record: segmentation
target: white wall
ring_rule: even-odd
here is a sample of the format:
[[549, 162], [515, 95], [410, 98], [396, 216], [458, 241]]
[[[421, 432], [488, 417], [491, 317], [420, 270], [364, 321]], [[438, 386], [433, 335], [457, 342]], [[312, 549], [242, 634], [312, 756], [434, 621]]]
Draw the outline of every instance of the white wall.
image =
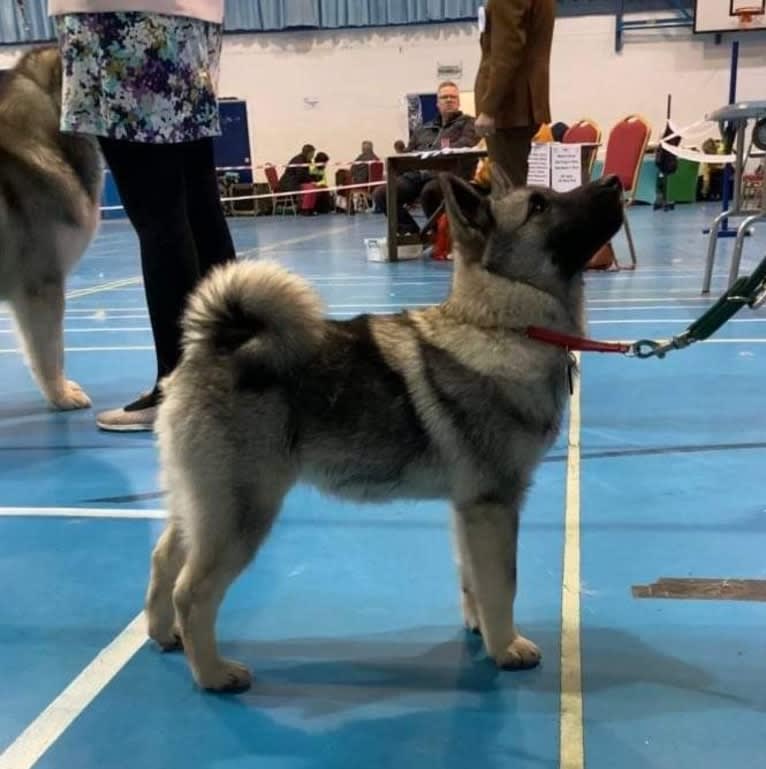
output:
[[[478, 61], [478, 37], [475, 25], [467, 23], [378, 29], [226, 36], [221, 76], [221, 95], [247, 99], [255, 162], [286, 162], [307, 140], [329, 153], [333, 161], [355, 157], [362, 139], [372, 139], [379, 154], [388, 154], [395, 138], [407, 138], [403, 96], [406, 92], [431, 92], [437, 83], [437, 64], [462, 63], [461, 90], [471, 90]], [[585, 114], [597, 120], [605, 130], [627, 112], [640, 112], [651, 121], [657, 134], [664, 125], [666, 93], [673, 93], [673, 118], [680, 126], [696, 121], [708, 111], [726, 102], [728, 93], [730, 41], [716, 46], [711, 37], [697, 38], [687, 29], [653, 33], [629, 33], [622, 53], [614, 51], [614, 16], [561, 18], [556, 23], [552, 60], [552, 106], [554, 120], [570, 122]], [[766, 32], [742, 35], [737, 97], [741, 99], [766, 99]], [[18, 52], [0, 47], [0, 66], [8, 66]], [[310, 109], [303, 99], [318, 100]]]
[[[404, 28], [379, 28], [372, 30], [345, 30], [339, 33], [287, 33], [278, 35], [226, 37], [221, 77], [221, 93], [247, 98], [252, 129], [254, 153], [258, 161], [286, 162], [306, 141], [327, 152], [333, 160], [347, 160], [356, 156], [362, 139], [371, 139], [379, 155], [390, 154], [395, 139], [407, 139], [405, 93], [433, 92], [437, 83], [437, 63], [463, 62], [464, 75], [459, 87], [472, 90], [474, 73], [478, 64], [478, 43], [471, 25], [450, 24]], [[309, 110], [304, 103], [304, 97], [318, 99], [318, 104]]]
[[[664, 128], [667, 93], [672, 94], [672, 118], [680, 127], [704, 118], [704, 114], [728, 102], [731, 40], [716, 46], [712, 36], [694, 36], [689, 29], [678, 29], [661, 32], [632, 32], [626, 35], [623, 51], [617, 54], [614, 49], [614, 17], [592, 17], [588, 19], [567, 19], [557, 22], [552, 59], [552, 106], [555, 118], [568, 122], [584, 112], [598, 121], [604, 130], [621, 117], [631, 112], [640, 112], [653, 124], [655, 138]], [[743, 100], [766, 99], [766, 60], [763, 55], [766, 33], [755, 32], [741, 35], [738, 77], [737, 98]]]
[[[461, 90], [471, 90], [478, 61], [478, 34], [473, 23], [331, 33], [291, 33], [263, 36], [227, 37], [222, 70], [222, 93], [248, 99], [255, 161], [285, 162], [306, 140], [327, 151], [334, 161], [352, 158], [363, 138], [372, 139], [379, 153], [388, 153], [395, 138], [405, 138], [406, 122], [402, 97], [407, 92], [432, 92], [437, 82], [437, 64], [462, 64]], [[586, 114], [599, 122], [605, 131], [619, 118], [631, 112], [643, 113], [659, 133], [664, 125], [667, 92], [673, 94], [673, 121], [682, 126], [700, 120], [705, 113], [727, 102], [731, 42], [715, 45], [711, 36], [695, 37], [686, 29], [654, 33], [630, 33], [621, 54], [614, 51], [614, 16], [559, 19], [556, 25], [552, 58], [552, 119], [571, 122]], [[766, 32], [741, 36], [737, 96], [741, 99], [766, 99], [766, 60], [763, 54]], [[315, 108], [305, 108], [304, 97], [319, 100]]]

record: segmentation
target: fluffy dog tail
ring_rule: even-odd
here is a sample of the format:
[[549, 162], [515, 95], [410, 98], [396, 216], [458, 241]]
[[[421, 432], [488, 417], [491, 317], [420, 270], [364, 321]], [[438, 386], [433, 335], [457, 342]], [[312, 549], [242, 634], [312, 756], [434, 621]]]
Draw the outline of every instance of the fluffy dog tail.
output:
[[310, 357], [320, 344], [324, 331], [323, 309], [319, 296], [305, 280], [272, 262], [239, 261], [217, 267], [205, 278], [191, 296], [182, 323], [184, 334], [184, 348], [187, 355], [219, 356], [240, 351], [254, 356], [275, 372], [286, 371]]

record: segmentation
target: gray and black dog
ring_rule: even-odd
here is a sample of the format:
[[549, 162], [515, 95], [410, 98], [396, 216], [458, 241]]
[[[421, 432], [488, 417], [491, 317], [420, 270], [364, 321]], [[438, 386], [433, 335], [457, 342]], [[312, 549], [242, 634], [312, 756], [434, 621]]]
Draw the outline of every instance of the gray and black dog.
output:
[[517, 630], [513, 609], [516, 586], [516, 553], [520, 511], [534, 471], [558, 433], [568, 394], [566, 351], [528, 338], [524, 329], [533, 324], [569, 334], [585, 334], [582, 272], [589, 258], [618, 231], [624, 219], [620, 181], [610, 177], [561, 195], [547, 189], [514, 188], [495, 170], [491, 196], [483, 197], [454, 175], [441, 178], [454, 246], [454, 281], [443, 304], [392, 315], [364, 315], [348, 321], [326, 320], [318, 295], [305, 280], [270, 262], [241, 262], [216, 270], [195, 291], [184, 319], [185, 348], [181, 364], [165, 382], [157, 425], [164, 485], [169, 495], [169, 521], [153, 555], [147, 606], [149, 634], [165, 649], [182, 643], [198, 685], [215, 691], [247, 688], [251, 675], [245, 666], [219, 657], [215, 635], [216, 614], [228, 586], [252, 559], [268, 533], [288, 490], [301, 479], [329, 493], [361, 501], [397, 498], [444, 498], [452, 501], [465, 624], [481, 633], [488, 653], [503, 668], [527, 668], [540, 662], [540, 650]]

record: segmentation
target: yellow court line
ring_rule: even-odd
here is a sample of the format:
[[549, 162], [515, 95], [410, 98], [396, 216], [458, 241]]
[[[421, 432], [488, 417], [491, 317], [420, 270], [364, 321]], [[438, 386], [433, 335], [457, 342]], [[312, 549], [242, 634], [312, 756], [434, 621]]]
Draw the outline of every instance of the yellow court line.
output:
[[[580, 474], [581, 398], [580, 375], [573, 377], [573, 392], [570, 402], [570, 411], [567, 470], [561, 629], [561, 688], [560, 711], [560, 769], [584, 769], [583, 705], [582, 698], [580, 585], [581, 581], [580, 512]], [[577, 360], [579, 368], [580, 358], [578, 353]]]

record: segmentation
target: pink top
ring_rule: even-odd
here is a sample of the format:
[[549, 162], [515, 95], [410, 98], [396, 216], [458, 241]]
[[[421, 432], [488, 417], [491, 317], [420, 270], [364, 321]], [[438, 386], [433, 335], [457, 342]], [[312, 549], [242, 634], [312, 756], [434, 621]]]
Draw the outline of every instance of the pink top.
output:
[[209, 22], [222, 23], [224, 15], [224, 0], [49, 0], [48, 7], [49, 15], [53, 16], [72, 13], [91, 13], [123, 11], [128, 12], [152, 12], [160, 14], [181, 16], [194, 18]]

